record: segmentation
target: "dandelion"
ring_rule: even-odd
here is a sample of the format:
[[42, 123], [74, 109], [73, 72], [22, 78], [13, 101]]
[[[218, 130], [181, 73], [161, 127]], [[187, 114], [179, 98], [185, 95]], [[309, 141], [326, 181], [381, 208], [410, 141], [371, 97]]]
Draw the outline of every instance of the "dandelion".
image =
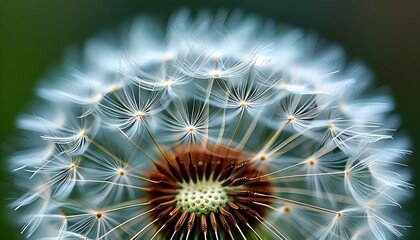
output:
[[54, 84], [49, 82], [38, 90], [43, 105], [30, 116], [22, 116], [17, 123], [26, 135], [20, 143], [28, 146], [11, 156], [10, 163], [15, 175], [25, 192], [12, 203], [23, 223], [22, 234], [31, 239], [339, 239], [390, 239], [403, 236], [407, 227], [400, 204], [409, 194], [412, 187], [404, 163], [408, 145], [404, 136], [393, 136], [399, 120], [389, 117], [393, 102], [385, 92], [368, 89], [370, 81], [368, 72], [361, 63], [344, 63], [342, 50], [335, 46], [322, 46], [316, 39], [296, 29], [281, 27], [236, 13], [218, 12], [215, 16], [202, 12], [193, 20], [185, 10], [172, 17], [165, 35], [156, 34], [151, 20], [140, 18], [135, 21], [121, 43], [93, 39], [86, 44], [84, 60], [76, 70], [69, 70]]

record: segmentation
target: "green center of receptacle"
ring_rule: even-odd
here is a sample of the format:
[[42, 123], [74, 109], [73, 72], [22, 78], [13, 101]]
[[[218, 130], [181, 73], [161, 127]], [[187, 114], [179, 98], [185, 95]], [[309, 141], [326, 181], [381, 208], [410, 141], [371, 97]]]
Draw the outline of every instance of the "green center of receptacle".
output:
[[192, 213], [194, 212], [198, 216], [204, 214], [206, 215], [212, 212], [218, 213], [220, 207], [225, 207], [227, 203], [230, 199], [226, 191], [226, 187], [222, 187], [220, 182], [206, 181], [194, 183], [193, 182], [181, 184], [182, 188], [176, 196], [177, 204], [185, 211]]

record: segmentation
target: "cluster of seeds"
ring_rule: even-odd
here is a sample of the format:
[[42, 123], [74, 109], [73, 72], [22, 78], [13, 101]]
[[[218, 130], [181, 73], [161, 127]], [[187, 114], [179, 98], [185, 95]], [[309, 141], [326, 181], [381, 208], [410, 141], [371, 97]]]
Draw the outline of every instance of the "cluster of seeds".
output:
[[403, 236], [405, 226], [399, 218], [402, 201], [412, 187], [403, 160], [407, 146], [406, 138], [393, 134], [399, 120], [388, 116], [394, 102], [382, 91], [368, 90], [369, 74], [361, 64], [345, 62], [341, 48], [334, 46], [322, 47], [321, 42], [297, 29], [284, 28], [236, 13], [220, 11], [215, 15], [200, 13], [193, 21], [185, 11], [173, 17], [165, 35], [160, 35], [153, 21], [143, 18], [136, 20], [126, 36], [106, 41], [101, 38], [87, 41], [82, 61], [65, 60], [69, 64], [62, 75], [39, 87], [40, 102], [32, 107], [34, 113], [21, 116], [16, 124], [25, 132], [15, 146], [24, 148], [12, 155], [9, 162], [18, 183], [24, 190], [12, 205], [20, 214], [25, 237], [37, 239], [212, 239], [385, 239]]
[[[258, 223], [264, 221], [265, 208], [252, 203], [257, 203], [266, 205], [272, 202], [270, 196], [272, 192], [270, 179], [260, 175], [264, 172], [259, 172], [247, 154], [217, 146], [207, 149], [200, 146], [181, 146], [175, 148], [175, 154], [166, 154], [164, 164], [157, 165], [156, 170], [150, 174], [150, 179], [156, 181], [149, 184], [152, 193], [150, 196], [155, 214], [155, 218], [164, 222], [165, 227], [173, 230], [172, 235], [166, 233], [166, 237], [189, 236], [191, 232], [201, 232], [204, 237], [212, 236], [216, 238], [239, 235], [245, 236], [248, 231], [253, 232], [255, 236], [260, 237], [253, 227]], [[213, 230], [211, 234], [208, 230], [209, 228]], [[219, 228], [225, 230], [220, 233]]]
[[178, 206], [181, 206], [182, 210], [186, 211], [190, 213], [195, 212], [199, 217], [203, 214], [207, 215], [211, 212], [216, 212], [217, 214], [219, 208], [221, 207], [225, 208], [227, 206], [227, 202], [229, 198], [226, 192], [227, 191], [226, 187], [222, 187], [220, 183], [216, 182], [208, 182], [204, 181], [200, 182], [188, 184], [183, 184], [181, 189], [176, 197]]

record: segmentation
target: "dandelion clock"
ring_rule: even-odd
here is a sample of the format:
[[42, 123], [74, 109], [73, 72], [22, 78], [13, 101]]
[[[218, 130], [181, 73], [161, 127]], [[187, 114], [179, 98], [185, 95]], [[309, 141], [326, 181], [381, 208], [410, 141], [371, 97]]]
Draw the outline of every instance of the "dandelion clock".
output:
[[393, 101], [386, 91], [372, 89], [370, 73], [363, 64], [346, 60], [342, 49], [295, 28], [282, 26], [237, 12], [199, 13], [192, 18], [186, 10], [173, 15], [164, 31], [152, 18], [138, 17], [118, 36], [92, 38], [86, 42], [81, 59], [67, 58], [60, 72], [38, 86], [38, 105], [18, 118], [17, 123], [24, 136], [20, 142], [23, 148], [8, 159], [21, 195], [11, 203], [21, 223], [21, 234], [29, 239], [280, 239], [393, 239], [405, 236], [409, 224], [404, 218], [401, 204], [410, 194], [409, 174], [404, 164], [409, 142], [396, 131], [400, 120], [389, 113], [393, 110]]

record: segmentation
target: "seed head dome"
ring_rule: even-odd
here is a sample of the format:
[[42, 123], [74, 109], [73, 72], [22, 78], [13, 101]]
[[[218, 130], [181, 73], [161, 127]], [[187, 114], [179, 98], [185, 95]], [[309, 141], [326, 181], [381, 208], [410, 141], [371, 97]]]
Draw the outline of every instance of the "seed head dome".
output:
[[239, 14], [220, 11], [214, 15], [202, 12], [192, 19], [187, 11], [181, 11], [171, 18], [165, 31], [151, 19], [142, 17], [135, 20], [122, 38], [93, 38], [85, 44], [82, 61], [68, 60], [61, 75], [52, 77], [37, 89], [40, 105], [17, 120], [26, 137], [21, 142], [23, 150], [15, 153], [9, 162], [24, 193], [12, 203], [22, 221], [22, 234], [31, 239], [390, 239], [402, 236], [405, 230], [400, 204], [412, 187], [403, 164], [408, 141], [403, 137], [393, 137], [399, 120], [389, 115], [393, 108], [393, 101], [386, 92], [372, 89], [370, 74], [363, 64], [346, 60], [342, 48], [331, 44], [327, 45], [301, 30], [289, 27], [277, 27], [270, 22]]

